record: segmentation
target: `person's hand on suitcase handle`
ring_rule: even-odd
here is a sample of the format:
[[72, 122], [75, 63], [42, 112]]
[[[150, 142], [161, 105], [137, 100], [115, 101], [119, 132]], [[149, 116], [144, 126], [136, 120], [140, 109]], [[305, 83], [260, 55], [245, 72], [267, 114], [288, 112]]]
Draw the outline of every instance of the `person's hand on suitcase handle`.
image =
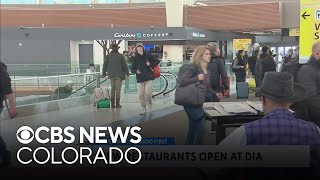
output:
[[224, 96], [220, 93], [216, 93], [216, 96], [220, 99], [224, 98], [222, 97]]

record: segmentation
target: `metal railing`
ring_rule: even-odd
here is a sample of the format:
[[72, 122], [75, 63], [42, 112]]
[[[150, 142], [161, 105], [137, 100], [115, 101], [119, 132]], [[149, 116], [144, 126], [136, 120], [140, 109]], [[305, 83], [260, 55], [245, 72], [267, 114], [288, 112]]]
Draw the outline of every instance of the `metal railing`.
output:
[[[108, 79], [100, 79], [100, 75], [99, 71], [94, 73], [86, 73], [49, 76], [38, 77], [34, 77], [12, 78], [12, 85], [15, 92], [16, 100], [16, 105], [23, 105], [56, 100], [67, 98], [72, 98], [76, 97], [92, 95], [94, 92], [94, 88], [102, 86], [106, 86], [111, 89], [111, 85], [108, 81]], [[161, 77], [153, 81], [153, 87], [155, 91], [154, 97], [161, 95], [161, 94], [166, 95], [172, 92], [176, 89], [177, 83], [177, 76], [179, 69], [183, 64], [173, 64], [170, 66], [161, 66]], [[123, 93], [137, 93], [137, 84], [136, 80], [135, 75], [130, 75], [128, 79], [124, 83], [123, 90], [122, 88]], [[74, 86], [74, 90], [66, 95], [64, 91], [66, 87], [68, 80], [72, 81]], [[231, 63], [226, 63], [226, 69], [229, 75], [233, 74], [231, 66]]]
[[174, 91], [176, 88], [178, 84], [178, 80], [177, 75], [173, 73], [167, 73], [169, 72], [165, 73], [161, 73], [165, 76], [169, 76], [173, 77], [174, 81], [174, 85], [171, 87], [172, 88], [168, 90], [163, 93], [164, 97], [165, 96], [170, 93]]
[[[99, 73], [84, 73], [82, 74], [73, 74], [54, 76], [34, 77], [13, 79], [11, 80], [15, 96], [15, 99], [17, 106], [36, 103], [49, 101], [62, 99], [67, 98], [71, 95], [73, 91], [77, 92], [78, 88], [84, 86], [89, 87], [87, 81], [91, 81], [98, 78]], [[76, 98], [78, 95], [76, 92]]]

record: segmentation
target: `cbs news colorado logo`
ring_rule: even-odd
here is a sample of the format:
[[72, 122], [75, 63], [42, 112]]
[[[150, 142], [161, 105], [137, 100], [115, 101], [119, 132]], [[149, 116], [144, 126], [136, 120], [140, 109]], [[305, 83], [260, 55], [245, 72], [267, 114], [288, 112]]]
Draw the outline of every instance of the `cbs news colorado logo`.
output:
[[[47, 164], [51, 162], [51, 164], [77, 164], [75, 163], [84, 164], [94, 164], [98, 161], [102, 161], [106, 164], [118, 164], [123, 162], [123, 161], [129, 164], [135, 164], [139, 163], [142, 157], [141, 151], [136, 147], [132, 147], [133, 145], [141, 142], [142, 138], [138, 132], [142, 129], [138, 126], [130, 127], [126, 127], [123, 131], [120, 126], [114, 129], [111, 127], [90, 127], [88, 131], [84, 128], [80, 126], [79, 133], [79, 142], [76, 142], [76, 136], [73, 134], [75, 129], [69, 126], [63, 129], [59, 127], [49, 127], [42, 126], [34, 130], [28, 126], [22, 126], [17, 131], [16, 136], [18, 141], [22, 144], [26, 145], [31, 143], [35, 140], [41, 144], [58, 144], [62, 143], [69, 144], [76, 143], [81, 144], [98, 145], [100, 144], [105, 145], [125, 144], [130, 143], [131, 147], [127, 148], [110, 147], [106, 148], [99, 147], [93, 150], [89, 147], [84, 147], [82, 146], [77, 148], [71, 147], [64, 148], [61, 153], [57, 153], [55, 147], [48, 148], [44, 147], [39, 147], [32, 149], [29, 147], [23, 147], [18, 150], [17, 154], [17, 158], [21, 164], [28, 164], [35, 162], [38, 164]], [[55, 154], [61, 154], [59, 160], [55, 159]], [[49, 135], [46, 137], [40, 137], [40, 133], [43, 135]], [[73, 159], [69, 160], [71, 156]], [[106, 150], [107, 148], [107, 152], [103, 152]], [[42, 157], [44, 153], [45, 157]], [[40, 158], [38, 157], [42, 154]]]

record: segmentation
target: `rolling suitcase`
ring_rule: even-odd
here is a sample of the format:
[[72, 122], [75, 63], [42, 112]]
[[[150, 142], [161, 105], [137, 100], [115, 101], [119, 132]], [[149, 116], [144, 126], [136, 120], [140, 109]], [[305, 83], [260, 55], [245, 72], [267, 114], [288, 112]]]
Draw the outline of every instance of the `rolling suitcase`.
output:
[[93, 105], [97, 108], [110, 108], [110, 98], [109, 89], [106, 87], [99, 87], [101, 88], [96, 88], [94, 91], [93, 102], [94, 100]]
[[236, 87], [237, 91], [237, 98], [239, 99], [243, 99], [248, 98], [249, 94], [249, 87], [247, 82], [238, 82], [237, 85], [237, 89]]

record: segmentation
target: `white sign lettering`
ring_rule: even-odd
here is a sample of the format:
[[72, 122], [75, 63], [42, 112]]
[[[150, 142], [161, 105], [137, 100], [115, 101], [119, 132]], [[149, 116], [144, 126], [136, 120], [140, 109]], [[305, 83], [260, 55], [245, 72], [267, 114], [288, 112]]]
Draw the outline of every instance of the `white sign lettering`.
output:
[[194, 37], [205, 38], [207, 36], [204, 34], [199, 33], [201, 32], [194, 32], [192, 33], [192, 37]]
[[116, 33], [115, 32], [114, 37], [118, 38], [122, 38], [120, 37], [125, 38], [135, 37], [137, 35], [133, 34], [129, 34], [129, 33], [124, 34]]

